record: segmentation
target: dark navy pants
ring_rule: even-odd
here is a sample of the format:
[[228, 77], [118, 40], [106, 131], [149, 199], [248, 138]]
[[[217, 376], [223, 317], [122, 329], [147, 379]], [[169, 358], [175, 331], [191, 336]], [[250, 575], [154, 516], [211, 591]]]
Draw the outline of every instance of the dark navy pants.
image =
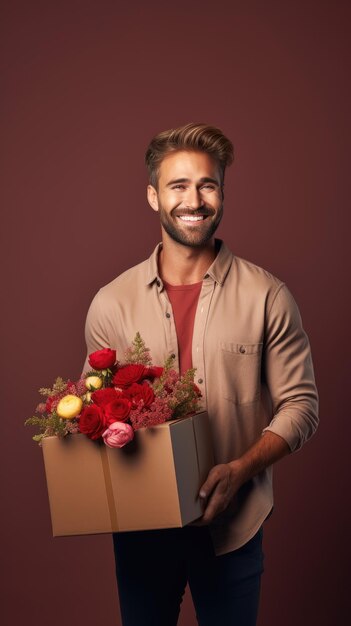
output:
[[180, 610], [180, 606], [187, 582], [189, 583], [199, 626], [255, 626], [259, 602], [260, 580], [263, 571], [262, 528], [247, 544], [236, 550], [220, 556], [215, 556], [208, 528], [189, 526], [183, 528], [147, 531], [115, 533], [113, 537], [114, 541], [118, 587], [123, 626], [176, 626]]

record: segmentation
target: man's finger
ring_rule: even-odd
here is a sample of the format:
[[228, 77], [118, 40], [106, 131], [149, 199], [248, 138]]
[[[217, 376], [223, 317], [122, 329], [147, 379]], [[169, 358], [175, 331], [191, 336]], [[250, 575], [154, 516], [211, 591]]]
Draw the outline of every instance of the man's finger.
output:
[[206, 508], [202, 517], [202, 521], [206, 524], [210, 523], [216, 516], [220, 511], [218, 509], [218, 501], [216, 498], [215, 500], [211, 499], [207, 507]]
[[213, 471], [214, 467], [210, 472], [205, 482], [201, 487], [199, 493], [200, 498], [204, 498], [202, 499], [208, 498], [218, 482], [219, 478], [216, 472]]

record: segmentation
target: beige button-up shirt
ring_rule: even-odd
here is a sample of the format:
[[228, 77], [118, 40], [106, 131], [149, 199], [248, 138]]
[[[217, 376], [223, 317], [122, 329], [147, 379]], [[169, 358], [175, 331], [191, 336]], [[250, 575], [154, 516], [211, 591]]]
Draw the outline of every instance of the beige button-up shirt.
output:
[[[204, 277], [195, 317], [192, 348], [193, 365], [196, 369], [195, 380], [203, 395], [203, 405], [208, 412], [212, 430], [216, 463], [227, 463], [241, 456], [268, 429], [286, 440], [291, 450], [297, 450], [315, 432], [318, 422], [318, 400], [308, 339], [302, 327], [300, 315], [296, 303], [284, 283], [257, 266], [233, 255], [223, 243], [217, 240], [218, 254]], [[150, 258], [125, 272], [99, 291], [90, 306], [86, 324], [86, 338], [88, 354], [104, 347], [115, 348], [120, 359], [138, 330], [150, 349], [154, 364], [161, 365], [170, 354], [178, 355], [176, 330], [171, 306], [158, 271], [157, 261], [159, 249], [162, 244], [158, 244]], [[272, 471], [271, 467], [258, 474], [241, 488], [231, 506], [211, 524], [210, 528], [216, 554], [223, 554], [241, 546], [253, 536], [273, 508]]]

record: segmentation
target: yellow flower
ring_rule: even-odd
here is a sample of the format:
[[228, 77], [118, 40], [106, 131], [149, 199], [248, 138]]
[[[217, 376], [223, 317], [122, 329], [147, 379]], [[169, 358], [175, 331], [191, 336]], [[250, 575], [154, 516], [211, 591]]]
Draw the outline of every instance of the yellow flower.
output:
[[102, 381], [100, 377], [98, 376], [90, 376], [86, 378], [85, 383], [88, 390], [93, 391], [102, 387]]
[[74, 395], [70, 394], [63, 397], [59, 402], [57, 408], [57, 414], [61, 417], [67, 419], [71, 419], [79, 415], [82, 409], [83, 404], [82, 399]]

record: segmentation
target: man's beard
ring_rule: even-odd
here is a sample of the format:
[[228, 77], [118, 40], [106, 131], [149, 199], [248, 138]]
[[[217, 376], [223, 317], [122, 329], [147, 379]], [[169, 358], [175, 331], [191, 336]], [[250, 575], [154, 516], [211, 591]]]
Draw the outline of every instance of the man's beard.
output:
[[[165, 211], [159, 200], [159, 215], [161, 224], [169, 236], [175, 241], [180, 244], [192, 247], [202, 247], [212, 238], [219, 225], [223, 215], [223, 204], [218, 210], [216, 215], [214, 210], [210, 208], [204, 207], [195, 210], [183, 209], [185, 210], [173, 209], [170, 214]], [[176, 216], [180, 214], [196, 216], [197, 215], [207, 215], [209, 216], [196, 226], [192, 227], [191, 226], [182, 228], [181, 223]], [[215, 218], [213, 219], [214, 214]]]

